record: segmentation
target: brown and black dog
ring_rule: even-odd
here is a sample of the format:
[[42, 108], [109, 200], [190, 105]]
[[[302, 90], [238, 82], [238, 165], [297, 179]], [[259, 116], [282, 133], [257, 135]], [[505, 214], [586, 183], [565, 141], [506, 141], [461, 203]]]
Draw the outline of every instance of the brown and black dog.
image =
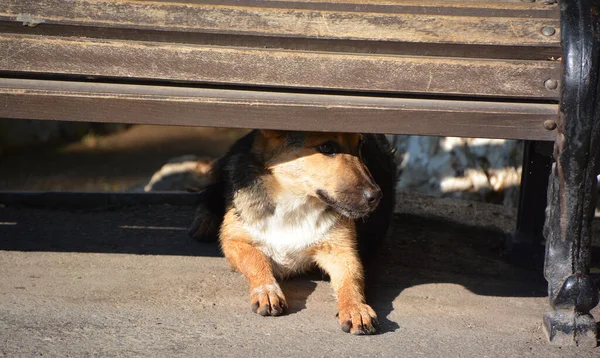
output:
[[318, 266], [328, 274], [338, 300], [338, 319], [343, 330], [355, 334], [371, 334], [376, 331], [377, 321], [375, 311], [365, 302], [363, 267], [360, 256], [372, 254], [387, 231], [394, 204], [396, 167], [391, 147], [383, 135], [339, 133], [322, 133], [255, 130], [236, 142], [227, 154], [216, 162], [213, 169], [213, 183], [201, 193], [202, 201], [190, 232], [195, 238], [205, 241], [217, 231], [222, 251], [232, 266], [248, 279], [250, 286], [250, 298], [253, 311], [265, 316], [278, 316], [285, 312], [288, 303], [277, 281]]

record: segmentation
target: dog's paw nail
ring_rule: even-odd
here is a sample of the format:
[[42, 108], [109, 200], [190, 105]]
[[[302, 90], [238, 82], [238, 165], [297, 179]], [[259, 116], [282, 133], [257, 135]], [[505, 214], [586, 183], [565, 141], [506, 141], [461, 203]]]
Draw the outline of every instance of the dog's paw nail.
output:
[[366, 335], [365, 326], [361, 324], [357, 326], [355, 332], [354, 330], [353, 334], [358, 335]]
[[266, 316], [270, 315], [270, 309], [269, 305], [263, 305], [258, 312], [258, 314], [262, 316]]
[[378, 323], [376, 318], [376, 314], [371, 307], [365, 304], [358, 304], [347, 309], [341, 309], [339, 313], [341, 327], [344, 332], [348, 332], [357, 335], [367, 335], [374, 334], [377, 330]]
[[342, 325], [342, 330], [347, 333], [349, 333], [351, 329], [352, 325], [352, 322], [349, 320]]
[[258, 286], [251, 289], [251, 302], [253, 302], [253, 311], [263, 316], [278, 316], [283, 315], [287, 307], [283, 293], [276, 283], [274, 284]]

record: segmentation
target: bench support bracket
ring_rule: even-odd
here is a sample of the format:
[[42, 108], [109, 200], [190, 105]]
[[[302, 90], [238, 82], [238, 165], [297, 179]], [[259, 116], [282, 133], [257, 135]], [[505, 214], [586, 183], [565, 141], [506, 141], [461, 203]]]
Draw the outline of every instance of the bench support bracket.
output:
[[591, 227], [594, 216], [597, 191], [597, 177], [600, 167], [600, 2], [596, 0], [563, 0], [561, 4], [561, 23], [563, 54], [562, 96], [554, 152], [555, 163], [552, 168], [548, 193], [548, 203], [544, 233], [547, 241], [544, 273], [548, 283], [548, 293], [552, 310], [544, 315], [544, 329], [551, 343], [562, 345], [596, 346], [598, 342], [598, 332], [596, 323], [590, 312], [599, 302], [598, 289], [590, 275], [591, 249]]

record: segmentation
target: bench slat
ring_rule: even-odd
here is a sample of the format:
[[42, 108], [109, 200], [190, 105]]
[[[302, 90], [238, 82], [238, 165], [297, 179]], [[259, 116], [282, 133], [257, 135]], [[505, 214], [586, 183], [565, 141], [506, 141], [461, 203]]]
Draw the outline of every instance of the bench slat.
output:
[[[231, 5], [252, 7], [283, 8], [345, 11], [364, 12], [377, 12], [388, 13], [392, 12], [419, 13], [425, 14], [430, 13], [439, 14], [456, 13], [472, 15], [472, 11], [479, 10], [488, 14], [492, 13], [496, 16], [505, 16], [509, 14], [513, 17], [556, 17], [557, 8], [556, 4], [546, 3], [539, 1], [507, 0], [497, 0], [492, 2], [488, 0], [377, 0], [255, 0], [160, 0], [160, 2], [167, 3], [205, 4], [218, 5]], [[499, 13], [490, 11], [502, 11]]]
[[[384, 41], [412, 43], [493, 45], [510, 46], [560, 46], [560, 28], [556, 6], [538, 4], [490, 2], [447, 2], [443, 3], [427, 1], [421, 3], [413, 2], [401, 5], [390, 2], [378, 5], [372, 1], [363, 6], [353, 2], [339, 2], [335, 3], [296, 1], [244, 1], [240, 3], [253, 6], [235, 6], [236, 1], [219, 1], [219, 6], [197, 0], [193, 3], [148, 1], [70, 0], [20, 0], [12, 1], [0, 8], [0, 20], [17, 21], [33, 25], [37, 22], [86, 26], [115, 27], [153, 30], [254, 35], [274, 37]], [[556, 29], [556, 34], [544, 37], [541, 31], [546, 25]], [[539, 18], [529, 18], [539, 13]]]
[[549, 90], [543, 86], [546, 79], [560, 79], [560, 62], [554, 61], [491, 60], [430, 57], [309, 52], [161, 43], [70, 38], [43, 36], [28, 36], [4, 34], [0, 36], [0, 53], [5, 55], [0, 60], [0, 71], [43, 73], [182, 81], [223, 84], [379, 92], [484, 96], [519, 98], [558, 99], [559, 89]]
[[0, 117], [57, 120], [175, 125], [282, 129], [297, 130], [397, 133], [423, 135], [505, 138], [554, 141], [555, 131], [544, 129], [544, 120], [556, 120], [558, 113], [558, 104], [511, 103], [410, 99], [248, 91], [78, 82], [10, 79], [0, 79]]

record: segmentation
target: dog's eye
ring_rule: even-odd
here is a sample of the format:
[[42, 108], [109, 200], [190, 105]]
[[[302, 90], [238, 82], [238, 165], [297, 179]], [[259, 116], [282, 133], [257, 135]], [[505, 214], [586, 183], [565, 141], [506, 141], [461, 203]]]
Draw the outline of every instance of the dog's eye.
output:
[[320, 153], [328, 155], [332, 155], [340, 152], [340, 147], [338, 143], [334, 141], [328, 141], [319, 145], [317, 148]]

